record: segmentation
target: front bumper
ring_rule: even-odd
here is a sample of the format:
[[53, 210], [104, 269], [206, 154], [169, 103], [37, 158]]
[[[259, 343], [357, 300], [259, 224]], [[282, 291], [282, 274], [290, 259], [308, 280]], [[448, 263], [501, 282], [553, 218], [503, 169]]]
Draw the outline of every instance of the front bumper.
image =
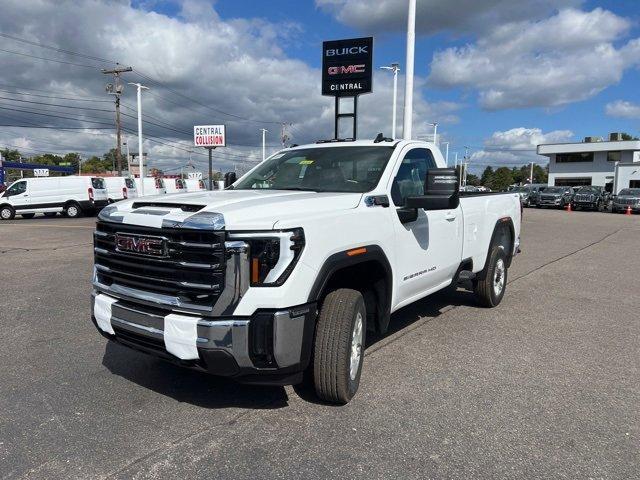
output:
[[542, 206], [556, 206], [556, 207], [561, 205], [562, 201], [561, 199], [548, 200], [544, 199], [546, 200], [539, 200], [537, 204], [537, 205]]
[[576, 207], [585, 208], [595, 209], [598, 208], [598, 202], [574, 201], [576, 200], [572, 201], [572, 206]]
[[[285, 309], [269, 310], [260, 310], [250, 317], [199, 317], [194, 315], [176, 314], [170, 311], [121, 300], [94, 292], [92, 296], [92, 320], [101, 334], [110, 340], [183, 366], [221, 376], [230, 377], [243, 382], [281, 385], [298, 383], [310, 361], [316, 314], [316, 304], [312, 303]], [[96, 307], [96, 299], [99, 295], [101, 303]], [[105, 313], [104, 304], [109, 307]]]
[[636, 212], [640, 212], [640, 204], [631, 205], [623, 204], [625, 205], [613, 203], [612, 205], [613, 209], [614, 209], [618, 211], [626, 211], [629, 206], [631, 210], [631, 211], [635, 213]]

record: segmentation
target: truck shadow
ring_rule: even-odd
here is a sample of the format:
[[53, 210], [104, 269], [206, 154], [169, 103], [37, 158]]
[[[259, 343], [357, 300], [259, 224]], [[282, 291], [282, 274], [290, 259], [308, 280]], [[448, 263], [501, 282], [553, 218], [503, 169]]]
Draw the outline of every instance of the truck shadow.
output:
[[[135, 351], [112, 342], [107, 342], [102, 364], [112, 373], [161, 395], [170, 397], [180, 402], [184, 402], [208, 409], [232, 408], [261, 409], [278, 409], [288, 406], [288, 396], [284, 387], [276, 387], [244, 385], [231, 380], [184, 368]], [[388, 332], [383, 336], [368, 334], [366, 349], [369, 349], [386, 338], [410, 327], [417, 321], [431, 320], [441, 315], [447, 306], [475, 305], [475, 301], [471, 292], [459, 289], [455, 292], [440, 292], [412, 304], [396, 312], [392, 316]], [[308, 382], [294, 386], [294, 390], [303, 400], [319, 404], [325, 404], [318, 400]]]
[[232, 408], [263, 409], [278, 409], [288, 405], [288, 397], [284, 387], [275, 387], [244, 385], [231, 380], [184, 368], [152, 357], [109, 341], [106, 346], [102, 363], [111, 373], [162, 395], [170, 397], [177, 401], [187, 403], [208, 409]]

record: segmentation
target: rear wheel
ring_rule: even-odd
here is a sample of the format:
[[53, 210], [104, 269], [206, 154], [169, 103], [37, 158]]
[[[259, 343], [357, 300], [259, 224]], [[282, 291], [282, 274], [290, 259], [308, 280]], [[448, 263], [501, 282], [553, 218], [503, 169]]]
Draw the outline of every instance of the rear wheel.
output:
[[315, 390], [318, 397], [325, 401], [338, 404], [346, 404], [351, 400], [357, 391], [361, 374], [366, 334], [366, 311], [363, 297], [359, 291], [348, 289], [339, 289], [328, 294], [324, 300], [318, 319], [313, 354], [313, 377]]
[[15, 218], [15, 211], [11, 206], [8, 205], [0, 207], [0, 219], [5, 220], [11, 220]]
[[506, 255], [504, 249], [500, 246], [494, 246], [490, 253], [489, 263], [487, 264], [486, 271], [481, 274], [479, 279], [476, 281], [474, 291], [479, 304], [488, 308], [496, 307], [501, 301], [504, 295], [507, 283], [507, 276]]
[[22, 218], [26, 219], [30, 219], [34, 218], [35, 214], [36, 213], [24, 213], [26, 214], [21, 214]]
[[82, 211], [80, 207], [77, 203], [69, 203], [65, 208], [64, 212], [65, 216], [69, 217], [70, 218], [76, 218], [81, 216], [82, 215]]

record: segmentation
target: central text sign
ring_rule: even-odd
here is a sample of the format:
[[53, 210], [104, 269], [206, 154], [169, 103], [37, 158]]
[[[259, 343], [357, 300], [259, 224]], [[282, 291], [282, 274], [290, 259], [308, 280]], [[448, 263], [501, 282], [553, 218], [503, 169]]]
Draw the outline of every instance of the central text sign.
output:
[[226, 145], [225, 125], [207, 125], [203, 126], [194, 126], [194, 145], [197, 147], [204, 147], [208, 148], [215, 147], [225, 147]]

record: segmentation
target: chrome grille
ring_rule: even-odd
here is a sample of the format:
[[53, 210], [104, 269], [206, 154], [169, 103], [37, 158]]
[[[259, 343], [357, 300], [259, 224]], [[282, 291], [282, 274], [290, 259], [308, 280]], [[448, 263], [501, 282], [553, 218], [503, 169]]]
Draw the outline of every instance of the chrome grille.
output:
[[574, 198], [575, 201], [580, 202], [590, 202], [594, 201], [591, 194], [576, 194]]
[[615, 204], [622, 205], [635, 205], [639, 203], [640, 203], [640, 199], [628, 198], [616, 198], [614, 202]]
[[[158, 302], [200, 310], [211, 310], [224, 288], [225, 280], [225, 253], [224, 248], [225, 232], [216, 231], [164, 228], [160, 229], [115, 223], [98, 222], [94, 236], [94, 259], [96, 270], [96, 280], [98, 285], [117, 293], [138, 291], [157, 295]], [[163, 236], [167, 242], [167, 258], [161, 258], [116, 250], [115, 237], [116, 233], [149, 236]]]

